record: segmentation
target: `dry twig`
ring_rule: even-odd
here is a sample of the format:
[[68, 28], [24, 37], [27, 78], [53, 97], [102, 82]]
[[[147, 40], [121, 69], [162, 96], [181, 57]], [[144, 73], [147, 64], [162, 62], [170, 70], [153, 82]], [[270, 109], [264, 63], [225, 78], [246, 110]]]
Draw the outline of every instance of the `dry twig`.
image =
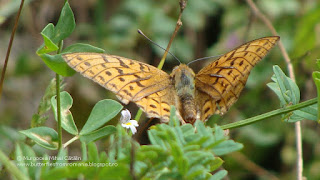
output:
[[20, 5], [15, 22], [13, 29], [11, 33], [10, 39], [7, 51], [6, 56], [4, 63], [4, 64], [1, 75], [0, 82], [0, 99], [1, 101], [2, 89], [3, 91], [3, 86], [5, 75], [6, 70], [10, 54], [13, 41], [18, 24], [19, 20], [23, 5], [24, 5], [24, 0], [22, 0], [20, 4]]
[[[295, 123], [296, 145], [297, 153], [297, 180], [302, 180], [303, 165], [302, 150], [302, 149], [301, 126], [300, 121], [299, 121]], [[270, 20], [263, 14], [261, 12], [257, 7], [252, 0], [246, 0], [248, 4], [256, 16], [262, 20], [265, 25], [269, 28], [273, 35], [277, 36], [278, 35]], [[290, 59], [288, 54], [284, 47], [283, 42], [282, 44], [281, 38], [278, 44], [281, 52], [285, 60], [289, 73], [290, 78], [295, 82], [295, 78], [293, 66]]]

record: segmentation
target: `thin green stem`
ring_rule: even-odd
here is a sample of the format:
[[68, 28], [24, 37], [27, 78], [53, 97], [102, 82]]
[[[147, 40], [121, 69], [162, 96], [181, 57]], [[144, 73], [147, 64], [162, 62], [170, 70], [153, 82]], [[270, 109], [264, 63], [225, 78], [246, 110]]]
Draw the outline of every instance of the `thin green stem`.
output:
[[60, 75], [58, 74], [56, 74], [56, 92], [57, 108], [57, 120], [58, 124], [57, 122], [58, 139], [58, 147], [59, 149], [62, 148], [62, 136], [61, 119], [61, 110], [60, 93]]
[[268, 118], [283, 114], [299, 109], [312, 105], [317, 103], [317, 98], [316, 98], [294, 105], [290, 106], [265, 113], [254, 117], [239, 121], [221, 126], [222, 129], [230, 129], [247, 125], [263, 120]]
[[143, 111], [142, 111], [140, 108], [137, 112], [135, 117], [134, 120], [139, 121], [141, 117]]
[[68, 141], [63, 145], [63, 148], [65, 148], [70, 144], [75, 141], [79, 139], [79, 136], [78, 135], [74, 137]]
[[[316, 87], [317, 91], [317, 98], [319, 102], [320, 100], [320, 72], [314, 71], [316, 72], [313, 72], [312, 76], [315, 84], [317, 88]], [[320, 113], [319, 108], [320, 110], [320, 104], [318, 104], [318, 113], [317, 115], [318, 123], [320, 123]]]
[[2, 164], [6, 167], [7, 171], [17, 179], [20, 180], [25, 180], [29, 179], [29, 178], [25, 176], [25, 174], [19, 170], [17, 166], [5, 155], [3, 151], [0, 150], [0, 160], [1, 164]]
[[[62, 147], [62, 135], [61, 118], [61, 110], [60, 93], [60, 75], [58, 74], [56, 74], [56, 92], [57, 108], [57, 124], [58, 140], [58, 149], [61, 149]], [[59, 49], [57, 50], [57, 54], [59, 54], [61, 52], [63, 41], [60, 41], [58, 45]]]
[[87, 161], [88, 157], [87, 156], [87, 146], [85, 142], [81, 142], [82, 157], [82, 158], [83, 161]]

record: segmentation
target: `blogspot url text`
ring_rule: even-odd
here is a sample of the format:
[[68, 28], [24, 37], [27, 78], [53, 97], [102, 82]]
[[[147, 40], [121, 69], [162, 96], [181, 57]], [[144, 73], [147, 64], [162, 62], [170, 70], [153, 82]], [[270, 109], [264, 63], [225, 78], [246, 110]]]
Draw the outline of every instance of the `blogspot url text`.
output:
[[43, 163], [39, 162], [29, 162], [27, 163], [17, 163], [17, 166], [34, 167], [44, 167], [42, 166], [53, 167], [71, 166], [80, 167], [107, 167], [118, 166], [118, 164], [116, 163], [103, 163], [87, 162], [69, 163], [50, 162]]

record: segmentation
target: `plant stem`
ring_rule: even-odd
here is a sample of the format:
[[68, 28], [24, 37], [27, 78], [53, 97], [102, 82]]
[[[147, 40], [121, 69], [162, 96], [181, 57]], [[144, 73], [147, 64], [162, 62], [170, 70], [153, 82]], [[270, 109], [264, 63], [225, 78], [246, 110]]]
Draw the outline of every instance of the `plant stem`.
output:
[[[181, 0], [179, 1], [180, 7], [180, 11], [179, 15], [174, 32], [173, 33], [168, 44], [164, 54], [161, 59], [159, 64], [157, 68], [160, 69], [162, 69], [163, 65], [164, 65], [165, 59], [168, 53], [172, 43], [178, 31], [182, 25], [182, 21], [181, 20], [182, 14], [187, 4], [187, 0]], [[143, 110], [139, 109], [135, 117], [135, 120], [139, 122], [142, 112], [142, 111]]]
[[239, 121], [221, 126], [222, 129], [230, 129], [247, 125], [272, 117], [290, 112], [305, 107], [312, 105], [317, 103], [317, 98], [316, 98], [294, 105], [290, 106], [265, 113], [254, 117]]
[[187, 1], [185, 0], [181, 0], [179, 1], [180, 7], [180, 11], [178, 19], [176, 25], [175, 29], [172, 35], [168, 44], [165, 52], [160, 61], [159, 66], [158, 64], [158, 69], [162, 69], [163, 65], [164, 65], [165, 59], [168, 53], [172, 43], [178, 31], [182, 25], [182, 23], [181, 19], [183, 11], [185, 8], [187, 4]]
[[68, 141], [63, 145], [63, 148], [65, 148], [70, 144], [75, 141], [79, 139], [79, 136], [78, 135], [74, 137]]
[[24, 173], [20, 171], [17, 167], [3, 152], [3, 151], [0, 150], [0, 162], [6, 167], [7, 171], [17, 179], [20, 180], [26, 180], [30, 178], [26, 177]]
[[[61, 110], [60, 93], [60, 75], [58, 74], [56, 74], [56, 92], [57, 108], [57, 124], [58, 140], [58, 149], [61, 149], [62, 147], [62, 135], [61, 118]], [[63, 41], [60, 41], [58, 45], [59, 49], [57, 50], [57, 54], [59, 54], [61, 52]]]
[[81, 142], [81, 146], [82, 158], [83, 161], [87, 161], [88, 157], [87, 156], [87, 148], [86, 143], [82, 142]]
[[57, 108], [57, 120], [58, 124], [57, 122], [58, 139], [58, 149], [62, 148], [62, 136], [61, 119], [61, 110], [60, 93], [60, 75], [58, 74], [56, 74], [56, 92]]
[[134, 120], [139, 121], [141, 117], [143, 111], [142, 111], [140, 108], [137, 112], [135, 117]]
[[5, 74], [7, 67], [11, 50], [15, 34], [15, 33], [17, 29], [18, 24], [21, 12], [24, 4], [24, 0], [21, 0], [20, 6], [18, 11], [17, 16], [15, 20], [14, 26], [12, 31], [11, 34], [8, 47], [6, 54], [6, 55], [3, 67], [1, 74], [0, 81], [0, 101], [1, 99], [2, 93], [4, 80], [5, 76]]
[[[300, 121], [297, 121], [295, 124], [296, 143], [297, 157], [297, 180], [302, 180], [303, 178], [303, 166], [302, 147], [301, 124]], [[278, 35], [270, 20], [259, 10], [252, 0], [246, 0], [251, 9], [255, 14], [256, 16], [262, 20], [265, 25], [269, 28], [273, 35]], [[293, 66], [291, 62], [290, 58], [282, 43], [281, 39], [280, 39], [278, 44], [281, 52], [286, 62], [289, 73], [290, 78], [295, 82], [295, 76]]]

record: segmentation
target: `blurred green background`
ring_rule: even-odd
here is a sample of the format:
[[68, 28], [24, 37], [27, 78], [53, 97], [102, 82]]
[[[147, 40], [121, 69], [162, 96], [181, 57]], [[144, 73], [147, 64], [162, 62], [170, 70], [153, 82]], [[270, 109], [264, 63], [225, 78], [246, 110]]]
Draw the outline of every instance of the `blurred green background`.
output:
[[[179, 12], [178, 0], [164, 0], [160, 1], [152, 0], [74, 0], [69, 2], [74, 12], [77, 26], [73, 35], [64, 42], [66, 46], [76, 42], [88, 43], [104, 49], [108, 53], [138, 60], [157, 66], [164, 51], [149, 42], [136, 32], [139, 28], [150, 38], [162, 46], [166, 46], [174, 29]], [[56, 24], [64, 1], [54, 1], [48, 0], [36, 1], [28, 0], [24, 7], [14, 42], [6, 75], [2, 98], [0, 104], [0, 117], [2, 130], [7, 129], [21, 130], [30, 127], [31, 116], [36, 112], [40, 101], [49, 82], [55, 75], [41, 60], [34, 52], [43, 42], [40, 32], [49, 22]], [[249, 7], [244, 0], [189, 0], [182, 17], [183, 25], [173, 43], [171, 52], [185, 64], [197, 58], [223, 54], [243, 43], [258, 38], [272, 35], [268, 28], [251, 12]], [[281, 179], [295, 179], [295, 142], [294, 125], [281, 121], [281, 117], [276, 117], [252, 125], [231, 130], [230, 135], [232, 139], [244, 144], [244, 149], [237, 153], [223, 157], [225, 161], [224, 168], [229, 171], [229, 179], [270, 179], [272, 174]], [[316, 97], [316, 90], [311, 75], [315, 68], [315, 60], [320, 57], [320, 3], [316, 0], [256, 0], [256, 4], [265, 15], [270, 19], [280, 36], [294, 64], [297, 83], [300, 89], [302, 101]], [[266, 85], [270, 81], [273, 65], [279, 65], [286, 72], [286, 65], [278, 47], [275, 47], [252, 71], [245, 88], [238, 101], [224, 117], [214, 116], [214, 122], [221, 125], [258, 115], [279, 108], [279, 102], [276, 96]], [[114, 95], [91, 81], [77, 74], [65, 79], [66, 85], [65, 89], [70, 92], [74, 100], [72, 111], [77, 125], [81, 127], [88, 116], [94, 104], [98, 101], [105, 98], [115, 98]], [[316, 122], [305, 120], [302, 124], [304, 167], [304, 175], [309, 179], [320, 179], [320, 148], [319, 127]], [[0, 0], [0, 41], [1, 71], [15, 17], [20, 1], [16, 0]], [[0, 131], [0, 138], [6, 140], [0, 141], [0, 148], [4, 148], [6, 152], [10, 152], [14, 144], [8, 137], [8, 132]], [[179, 63], [169, 55], [163, 69], [169, 73]], [[196, 71], [213, 60], [195, 62], [190, 66]], [[50, 110], [48, 126], [55, 127], [55, 122]], [[133, 112], [137, 112], [137, 107], [130, 103], [128, 107]]]

